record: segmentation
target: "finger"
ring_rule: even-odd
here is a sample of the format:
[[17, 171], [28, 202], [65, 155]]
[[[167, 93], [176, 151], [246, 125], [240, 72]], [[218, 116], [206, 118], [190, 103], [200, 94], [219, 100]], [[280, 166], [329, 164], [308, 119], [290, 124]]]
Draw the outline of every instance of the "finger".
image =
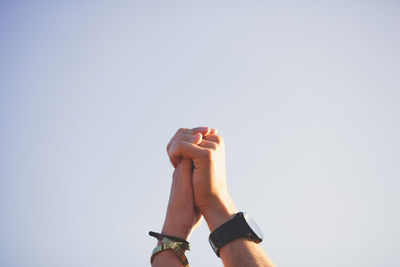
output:
[[204, 148], [216, 150], [218, 146], [218, 144], [214, 142], [205, 140], [203, 139], [199, 145], [199, 146]]
[[180, 142], [173, 147], [170, 152], [172, 159], [188, 158], [192, 159], [201, 158], [208, 155], [209, 151], [197, 145], [191, 143], [185, 142]]
[[185, 176], [191, 176], [192, 170], [192, 164], [193, 164], [191, 159], [189, 158], [183, 158], [180, 162], [179, 164], [180, 168], [180, 173], [184, 175]]
[[215, 129], [208, 127], [197, 127], [192, 129], [184, 128], [180, 128], [171, 139], [167, 147], [171, 146], [176, 140], [179, 137], [183, 135], [195, 135], [198, 133], [199, 133], [204, 136], [204, 135], [208, 135], [211, 132], [215, 131]]
[[199, 144], [203, 138], [203, 135], [201, 133], [197, 133], [187, 132], [185, 133], [184, 133], [180, 136], [177, 138], [176, 138], [175, 142], [182, 142], [182, 141], [191, 143], [195, 144]]
[[179, 129], [178, 129], [176, 133], [174, 135], [169, 142], [167, 146], [167, 151], [168, 151], [170, 147], [174, 144], [175, 140], [179, 137], [178, 136], [182, 135], [182, 133], [190, 129], [185, 128], [181, 128]]
[[170, 141], [167, 146], [167, 152], [169, 156], [171, 164], [172, 164], [175, 169], [180, 160], [179, 158], [174, 157], [170, 151], [176, 143], [184, 141], [187, 142], [199, 145], [203, 137], [207, 135], [215, 129], [213, 129], [209, 127], [197, 127], [192, 129], [184, 128], [180, 128], [175, 134]]
[[198, 128], [189, 129], [183, 128], [183, 129], [182, 133], [173, 140], [173, 142], [184, 141], [196, 144], [200, 144], [201, 141], [203, 137], [208, 135], [215, 130], [209, 127], [196, 127]]
[[180, 161], [179, 165], [180, 171], [178, 181], [179, 179], [179, 186], [181, 186], [185, 188], [191, 188], [192, 167], [192, 160], [189, 158], [184, 158]]
[[174, 174], [173, 187], [174, 194], [178, 197], [185, 203], [193, 197], [192, 174], [192, 160], [188, 158], [183, 158], [179, 163], [176, 169], [177, 170]]
[[204, 136], [209, 134], [211, 130], [211, 128], [209, 127], [198, 127], [194, 128], [191, 130], [192, 134], [200, 133]]
[[211, 134], [209, 135], [204, 137], [205, 140], [213, 142], [218, 144], [222, 144], [224, 141], [222, 137], [216, 134]]
[[202, 139], [202, 133], [204, 133], [208, 132], [208, 127], [197, 127], [199, 128], [195, 128], [195, 131], [192, 135], [192, 129], [184, 128], [180, 128], [175, 134], [170, 141], [167, 146], [167, 152], [169, 156], [170, 161], [174, 168], [176, 168], [180, 160], [177, 158], [172, 157], [170, 151], [173, 146], [178, 142], [184, 141], [189, 142], [196, 144], [200, 143]]
[[180, 128], [175, 134], [172, 138], [167, 146], [167, 150], [178, 140], [182, 140], [195, 143], [199, 142], [199, 133], [203, 136], [210, 134], [211, 128], [207, 127], [198, 127], [196, 128], [191, 129], [185, 128]]
[[176, 146], [179, 146], [181, 142], [182, 143], [189, 143], [197, 145], [201, 143], [203, 136], [199, 133], [192, 135], [188, 133], [183, 133], [179, 135], [181, 136], [177, 136], [175, 142], [172, 146], [169, 147], [168, 154], [171, 162], [175, 169], [180, 160], [181, 160], [181, 157], [176, 157], [173, 153], [172, 151], [174, 151]]
[[213, 128], [211, 128], [210, 131], [209, 135], [210, 134], [217, 134], [217, 129]]
[[[183, 130], [183, 128], [180, 128], [174, 135], [171, 139], [167, 145], [167, 147], [166, 147], [168, 155], [172, 145], [173, 145], [178, 136], [182, 134]], [[176, 160], [175, 160], [169, 156], [170, 161], [174, 168], [178, 167], [177, 166], [177, 164]]]

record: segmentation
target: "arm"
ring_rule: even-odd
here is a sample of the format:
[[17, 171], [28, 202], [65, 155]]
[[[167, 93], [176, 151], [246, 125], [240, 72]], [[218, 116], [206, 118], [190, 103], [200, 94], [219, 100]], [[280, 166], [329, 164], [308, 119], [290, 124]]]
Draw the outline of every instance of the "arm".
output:
[[[253, 242], [249, 240], [244, 238], [240, 238], [228, 243], [224, 246], [222, 248], [220, 252], [220, 256], [223, 262], [224, 266], [229, 267], [244, 267], [242, 266], [251, 267], [262, 266], [269, 267], [273, 267], [275, 266], [271, 260], [266, 254], [260, 245]], [[236, 212], [235, 209], [229, 211], [230, 209], [226, 207], [226, 202], [224, 203], [220, 202], [219, 204], [215, 204], [214, 209], [210, 210], [204, 217], [208, 225], [211, 232], [215, 230], [219, 226], [231, 219]]]
[[[187, 158], [183, 159], [181, 158], [171, 162], [175, 168], [173, 176], [169, 201], [166, 215], [162, 231], [163, 234], [170, 235], [187, 240], [192, 232], [201, 222], [201, 215], [195, 207], [194, 203], [192, 177], [192, 160]], [[183, 265], [175, 253], [169, 249], [156, 254], [152, 264], [153, 267], [183, 267]], [[177, 133], [172, 139], [170, 143], [175, 142], [190, 142], [194, 144], [199, 144], [201, 140], [201, 136], [206, 135], [211, 132], [209, 128], [198, 128], [191, 130], [190, 134], [185, 134]], [[161, 245], [161, 241], [158, 241], [157, 245]]]
[[[168, 153], [173, 164], [183, 158], [191, 158], [193, 162], [193, 185], [194, 201], [196, 206], [204, 217], [211, 232], [226, 221], [230, 220], [237, 211], [233, 201], [228, 191], [225, 170], [225, 161], [224, 140], [211, 129], [207, 135], [203, 135], [201, 139], [197, 142], [192, 142], [189, 138], [173, 139], [169, 145], [168, 149]], [[274, 266], [272, 262], [261, 247], [257, 244], [241, 237], [225, 245], [221, 250], [220, 255], [223, 262], [226, 267], [246, 266], [261, 266], [270, 267]], [[189, 136], [192, 130], [188, 129], [180, 129], [177, 134], [180, 136]]]
[[[190, 159], [183, 159], [177, 166], [174, 172], [173, 177], [169, 202], [162, 232], [164, 234], [173, 236], [187, 240], [191, 233], [197, 226], [200, 222], [201, 217], [199, 213], [195, 210], [193, 200], [192, 182], [191, 181], [192, 177], [191, 173], [192, 167], [192, 163]], [[172, 267], [183, 267], [183, 265], [173, 250], [166, 250], [156, 254], [153, 261], [152, 266], [155, 267], [167, 266]], [[158, 241], [157, 245], [161, 245], [161, 241]]]

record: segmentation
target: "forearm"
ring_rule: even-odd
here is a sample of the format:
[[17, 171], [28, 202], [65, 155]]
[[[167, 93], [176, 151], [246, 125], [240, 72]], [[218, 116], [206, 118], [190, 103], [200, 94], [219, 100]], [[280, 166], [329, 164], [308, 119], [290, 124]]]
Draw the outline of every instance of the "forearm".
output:
[[[254, 266], [273, 267], [275, 266], [260, 245], [245, 238], [239, 238], [228, 243], [223, 246], [220, 251], [220, 256], [225, 267], [250, 267]], [[233, 202], [229, 196], [223, 201], [219, 201], [214, 205], [213, 209], [209, 210], [204, 216], [211, 232], [212, 232], [221, 225], [233, 218], [237, 211]]]
[[[152, 267], [158, 267], [162, 266], [165, 267], [183, 267], [187, 260], [183, 252], [189, 249], [186, 239], [187, 240], [191, 233], [200, 221], [201, 216], [195, 209], [193, 197], [192, 181], [192, 161], [189, 159], [182, 159], [175, 169], [173, 176], [170, 197], [163, 227], [161, 232], [161, 236], [153, 235], [159, 239], [157, 246], [163, 245], [158, 248], [152, 259]], [[162, 249], [164, 250], [157, 252]]]
[[[183, 263], [177, 254], [173, 250], [169, 249], [160, 252], [155, 255], [152, 263], [152, 267], [166, 267], [164, 266], [173, 267], [184, 267]], [[186, 240], [190, 234], [191, 230], [185, 227], [182, 227], [177, 224], [170, 223], [169, 217], [167, 211], [167, 214], [162, 231], [162, 234], [172, 236]], [[163, 244], [159, 239], [157, 246]]]
[[276, 267], [271, 260], [266, 254], [263, 249], [260, 245], [248, 240], [244, 238], [240, 238], [228, 243], [222, 248], [220, 252], [220, 256], [222, 260], [225, 267], [261, 267], [259, 266], [268, 267]]
[[[179, 166], [182, 159], [190, 159], [192, 164], [186, 179], [182, 179], [177, 185], [184, 184], [182, 192], [185, 197], [176, 201], [171, 197], [170, 203], [176, 203], [171, 206], [171, 211], [175, 210], [177, 215], [170, 218], [189, 218], [185, 225], [193, 226], [193, 222], [198, 222], [197, 212], [201, 213], [205, 219], [212, 233], [210, 237], [210, 243], [215, 251], [220, 255], [225, 267], [239, 267], [256, 266], [273, 267], [274, 265], [260, 246], [254, 242], [262, 242], [262, 235], [257, 226], [256, 233], [252, 229], [253, 222], [247, 214], [237, 211], [228, 191], [225, 168], [225, 148], [223, 138], [217, 134], [215, 129], [207, 127], [201, 127], [192, 129], [181, 128], [171, 140], [167, 147], [168, 154], [174, 167]], [[173, 225], [183, 220], [180, 219], [168, 225]], [[170, 195], [175, 196], [173, 189]], [[255, 241], [250, 241], [242, 237], [245, 237]], [[192, 216], [179, 216], [183, 214]], [[193, 194], [184, 194], [188, 192]]]

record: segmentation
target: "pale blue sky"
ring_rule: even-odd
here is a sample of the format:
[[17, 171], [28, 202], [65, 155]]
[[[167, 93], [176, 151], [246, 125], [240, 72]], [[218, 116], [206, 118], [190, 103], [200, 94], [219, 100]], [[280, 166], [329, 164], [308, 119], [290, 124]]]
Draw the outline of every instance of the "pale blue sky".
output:
[[[337, 266], [400, 266], [400, 213], [400, 154], [400, 91], [400, 5], [395, 1], [319, 1], [278, 1], [126, 1], [71, 3], [1, 1], [0, 9], [0, 267], [64, 267], [147, 266], [155, 240], [147, 235], [148, 231], [161, 229], [167, 204], [172, 171], [164, 148], [178, 127], [206, 125], [217, 128], [226, 141], [228, 183], [237, 206], [254, 217], [265, 234], [263, 246], [278, 266], [330, 267]], [[222, 266], [208, 244], [208, 229], [204, 222], [191, 238], [193, 251], [186, 253], [192, 266]]]

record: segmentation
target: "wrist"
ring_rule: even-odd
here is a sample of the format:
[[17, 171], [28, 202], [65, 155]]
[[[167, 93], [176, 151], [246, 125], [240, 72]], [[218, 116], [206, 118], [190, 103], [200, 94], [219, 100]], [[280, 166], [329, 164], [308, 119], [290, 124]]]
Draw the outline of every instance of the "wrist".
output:
[[213, 204], [203, 212], [204, 219], [205, 219], [211, 232], [212, 232], [221, 225], [223, 224], [234, 217], [237, 212], [237, 210], [233, 202], [233, 201], [229, 195], [228, 195], [222, 199], [221, 198], [217, 198], [211, 203]]
[[191, 227], [188, 227], [180, 225], [177, 223], [170, 222], [166, 221], [162, 229], [162, 234], [168, 235], [176, 237], [187, 240], [189, 236], [191, 231]]

